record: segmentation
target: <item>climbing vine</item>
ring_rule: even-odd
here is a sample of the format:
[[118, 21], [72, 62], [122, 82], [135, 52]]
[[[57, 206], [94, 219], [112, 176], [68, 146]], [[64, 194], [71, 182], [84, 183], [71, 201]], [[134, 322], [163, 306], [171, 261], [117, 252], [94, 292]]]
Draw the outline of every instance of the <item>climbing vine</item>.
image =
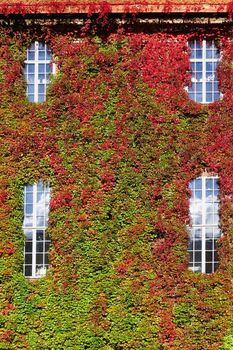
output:
[[[0, 245], [1, 267], [1, 349], [84, 349], [123, 350], [170, 349], [198, 350], [233, 349], [232, 310], [233, 231], [232, 227], [233, 199], [233, 153], [232, 42], [230, 33], [210, 33], [218, 38], [222, 54], [218, 75], [223, 98], [207, 106], [200, 105], [190, 100], [185, 88], [190, 82], [190, 65], [187, 41], [193, 34], [159, 33], [131, 33], [120, 30], [103, 37], [93, 34], [93, 26], [88, 22], [81, 39], [73, 32], [62, 34], [51, 26], [41, 30], [1, 27], [0, 36], [0, 86], [1, 100], [0, 109], [1, 137], [0, 213], [1, 241]], [[207, 171], [219, 175], [221, 192], [221, 226], [223, 234], [218, 245], [220, 264], [218, 271], [212, 275], [196, 274], [188, 270], [187, 248], [189, 216], [189, 181]], [[52, 190], [48, 231], [52, 241], [50, 252], [50, 268], [46, 277], [35, 281], [26, 280], [22, 274], [24, 234], [22, 230], [23, 212], [23, 186], [39, 180], [50, 182]], [[46, 102], [37, 104], [26, 101], [23, 71], [26, 49], [33, 40], [46, 40], [52, 49], [57, 68], [48, 90]], [[206, 30], [198, 34], [202, 39], [208, 35]]]

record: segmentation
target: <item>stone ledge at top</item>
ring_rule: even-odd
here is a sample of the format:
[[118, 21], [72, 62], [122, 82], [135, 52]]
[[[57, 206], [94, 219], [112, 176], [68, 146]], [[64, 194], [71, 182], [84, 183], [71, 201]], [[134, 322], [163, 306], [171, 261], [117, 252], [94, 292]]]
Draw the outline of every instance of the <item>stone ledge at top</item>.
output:
[[166, 0], [155, 1], [149, 0], [150, 1], [133, 2], [120, 0], [116, 1], [107, 0], [109, 1], [62, 1], [28, 0], [24, 2], [16, 0], [0, 0], [0, 14], [4, 15], [17, 14], [23, 14], [21, 15], [32, 14], [88, 14], [104, 12], [119, 13], [190, 13], [233, 13], [233, 1], [212, 0], [207, 2], [200, 0], [184, 0], [186, 1], [178, 0], [174, 2]]

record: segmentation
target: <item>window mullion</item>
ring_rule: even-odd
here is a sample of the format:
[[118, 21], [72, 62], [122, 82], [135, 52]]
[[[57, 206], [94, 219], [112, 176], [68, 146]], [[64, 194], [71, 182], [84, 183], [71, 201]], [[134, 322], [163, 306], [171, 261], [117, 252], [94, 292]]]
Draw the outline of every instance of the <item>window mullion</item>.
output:
[[202, 53], [203, 65], [202, 80], [203, 78], [202, 87], [203, 98], [202, 102], [205, 103], [206, 103], [206, 40], [203, 40], [202, 45]]
[[35, 102], [38, 102], [38, 86], [39, 80], [38, 73], [39, 57], [38, 58], [39, 54], [38, 46], [39, 46], [38, 42], [35, 42]]
[[205, 183], [206, 178], [202, 178], [202, 273], [205, 273], [205, 238], [206, 232], [205, 232], [206, 214], [206, 181]]
[[35, 183], [33, 186], [33, 226], [32, 230], [33, 234], [32, 236], [33, 238], [32, 251], [32, 277], [36, 277], [36, 211], [37, 193], [37, 187]]

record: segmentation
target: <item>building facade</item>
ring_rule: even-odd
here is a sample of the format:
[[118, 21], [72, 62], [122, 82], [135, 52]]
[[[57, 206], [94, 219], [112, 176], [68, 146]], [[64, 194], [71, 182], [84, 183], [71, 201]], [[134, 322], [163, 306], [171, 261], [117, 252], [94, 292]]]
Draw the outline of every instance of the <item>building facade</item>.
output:
[[112, 350], [176, 350], [233, 350], [232, 285], [233, 232], [232, 225], [233, 203], [233, 94], [233, 68], [232, 3], [174, 3], [168, 2], [132, 3], [20, 2], [0, 2], [0, 92], [1, 154], [0, 195], [1, 235], [0, 251], [1, 265], [1, 349]]

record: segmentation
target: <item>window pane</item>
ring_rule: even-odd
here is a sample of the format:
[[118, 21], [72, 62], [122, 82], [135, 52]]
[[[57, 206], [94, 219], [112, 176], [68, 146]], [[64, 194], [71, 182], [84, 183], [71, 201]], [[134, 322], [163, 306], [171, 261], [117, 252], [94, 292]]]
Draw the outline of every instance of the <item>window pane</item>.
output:
[[196, 240], [195, 243], [195, 250], [201, 250], [202, 244], [201, 240]]
[[32, 204], [28, 204], [27, 206], [26, 204], [26, 214], [32, 214], [33, 212], [33, 205]]
[[38, 85], [38, 90], [39, 94], [44, 94], [45, 92], [45, 85], [41, 84]]
[[32, 276], [32, 266], [30, 265], [27, 266], [27, 264], [24, 269], [25, 276], [29, 276], [28, 277]]
[[212, 273], [213, 272], [212, 263], [206, 263], [206, 273]]
[[45, 95], [43, 94], [44, 95], [40, 95], [42, 94], [38, 95], [38, 102], [44, 102], [45, 100]]
[[[32, 277], [40, 277], [45, 275], [48, 264], [48, 256], [45, 257], [45, 251], [48, 252], [50, 242], [49, 238], [44, 229], [39, 229], [40, 225], [41, 226], [46, 229], [47, 222], [45, 219], [45, 214], [48, 218], [49, 204], [49, 186], [45, 185], [41, 182], [36, 183], [38, 184], [24, 186], [24, 209], [25, 213], [24, 222], [25, 243], [24, 252], [24, 272], [25, 276]], [[37, 216], [31, 214], [38, 211], [41, 215]], [[47, 204], [45, 204], [45, 197], [47, 201]], [[26, 229], [26, 227], [30, 227], [30, 229]], [[39, 197], [40, 201], [37, 201]], [[28, 213], [31, 213], [29, 217]]]
[[25, 264], [32, 264], [32, 254], [25, 254]]
[[27, 69], [28, 67], [28, 73], [34, 73], [35, 71], [35, 64], [28, 64]]
[[39, 244], [37, 241], [36, 246], [36, 251], [39, 252], [43, 252], [43, 246], [44, 246], [43, 242], [39, 242]]
[[[188, 92], [190, 97], [197, 102], [202, 103], [209, 103], [219, 98], [220, 94], [218, 88], [218, 84], [215, 88], [212, 83], [216, 80], [216, 70], [218, 62], [220, 57], [219, 50], [217, 49], [213, 40], [196, 40], [188, 42], [191, 49], [191, 53], [190, 58], [191, 63], [192, 85], [188, 88]], [[209, 84], [205, 85], [206, 83], [211, 83]]]
[[43, 240], [44, 238], [44, 231], [42, 230], [37, 230], [36, 233], [36, 239], [39, 240]]
[[32, 231], [25, 230], [24, 232], [25, 234], [25, 240], [28, 241], [32, 241], [32, 235], [33, 235]]
[[[46, 90], [45, 86], [33, 86], [33, 84], [49, 84], [50, 78], [49, 76], [52, 71], [51, 58], [51, 51], [44, 42], [34, 42], [31, 46], [27, 51], [27, 60], [25, 64], [24, 75], [25, 73], [25, 78], [27, 82], [27, 96], [29, 101], [32, 102], [36, 101], [40, 102], [44, 102], [46, 97]], [[28, 85], [31, 84], [31, 86]]]
[[212, 250], [213, 248], [213, 241], [211, 240], [206, 240], [206, 250]]
[[35, 98], [34, 95], [28, 95], [28, 98], [29, 102], [34, 102]]
[[38, 59], [41, 60], [45, 60], [45, 52], [43, 51], [39, 51]]
[[36, 263], [39, 264], [43, 264], [43, 254], [37, 254], [36, 257]]
[[35, 51], [30, 51], [29, 49], [28, 54], [28, 60], [35, 60]]
[[35, 75], [33, 74], [28, 74], [27, 77], [27, 83], [30, 84], [34, 84], [35, 80]]
[[25, 252], [32, 252], [32, 242], [26, 242], [25, 245]]
[[[190, 235], [189, 248], [190, 258], [189, 262], [193, 264], [192, 270], [201, 272], [212, 273], [214, 270], [214, 263], [218, 260], [216, 248], [215, 237], [220, 237], [220, 231], [218, 226], [219, 222], [219, 207], [218, 198], [215, 192], [218, 194], [219, 190], [218, 178], [214, 177], [201, 177], [203, 178], [198, 178], [192, 181], [189, 186], [192, 192], [192, 196], [190, 198], [190, 213], [192, 226]], [[201, 198], [196, 197], [196, 193], [200, 193], [197, 196]]]

